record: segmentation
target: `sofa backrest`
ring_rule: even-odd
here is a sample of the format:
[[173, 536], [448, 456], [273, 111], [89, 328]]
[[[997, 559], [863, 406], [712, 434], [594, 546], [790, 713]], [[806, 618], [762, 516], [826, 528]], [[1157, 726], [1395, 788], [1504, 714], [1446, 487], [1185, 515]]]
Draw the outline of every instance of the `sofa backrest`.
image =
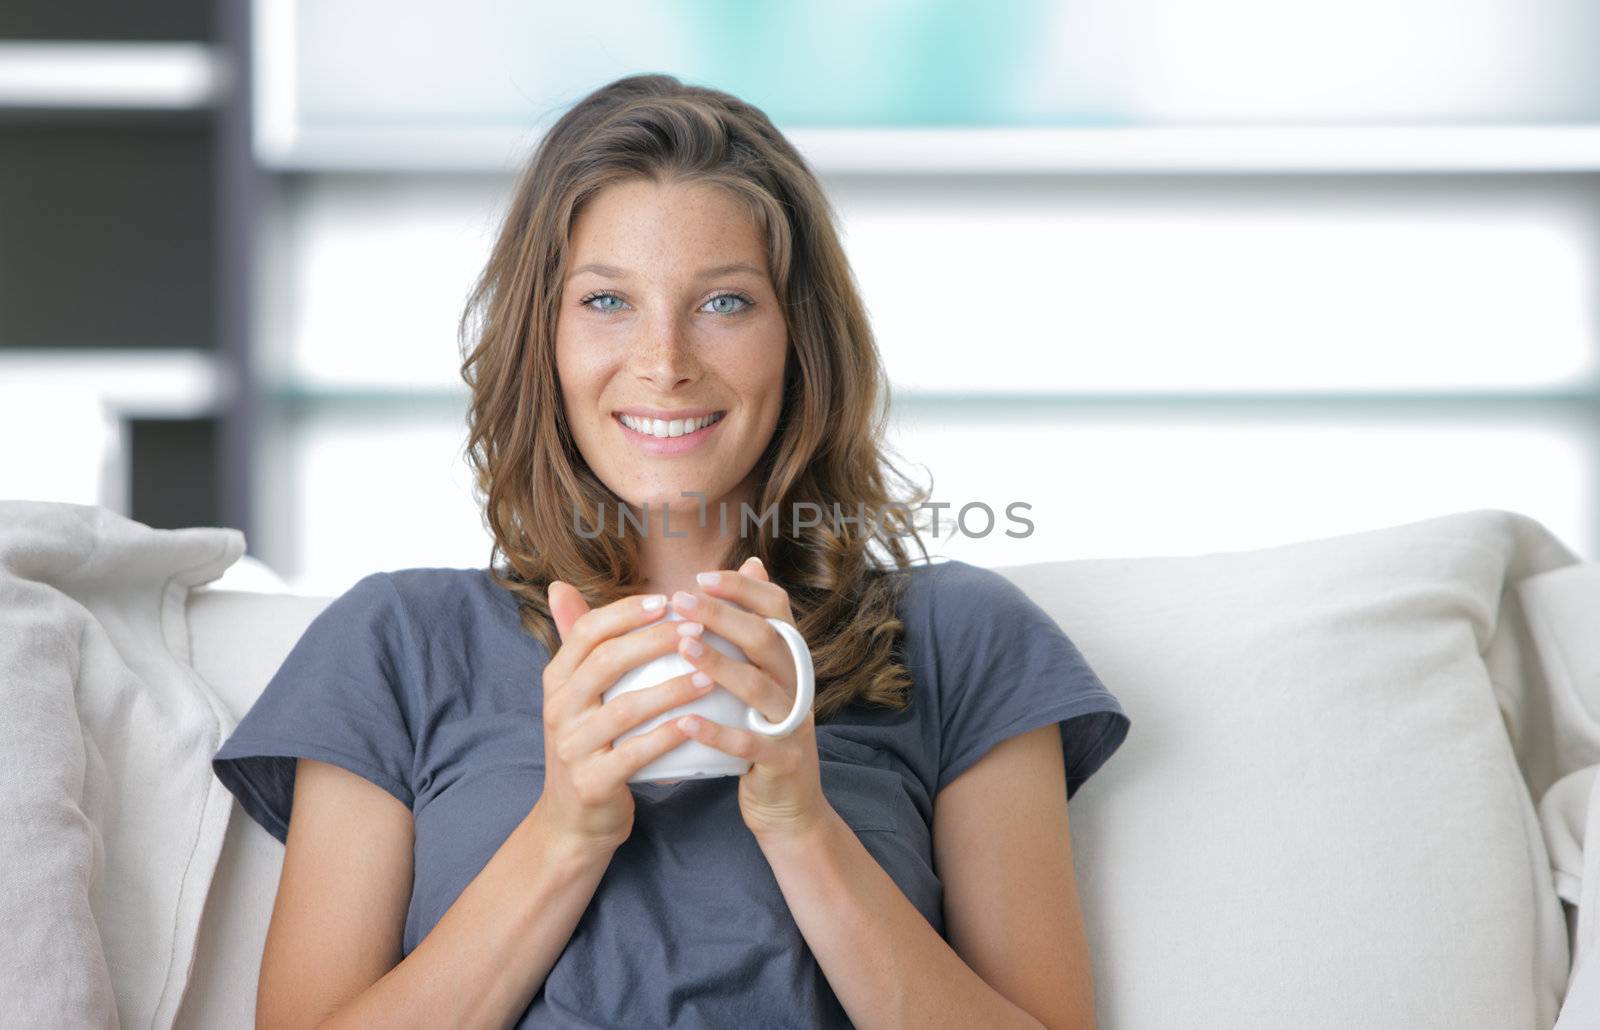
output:
[[[1442, 1025], [1460, 1028], [1552, 1025], [1571, 972], [1571, 918], [1557, 891], [1536, 802], [1556, 780], [1600, 759], [1600, 725], [1576, 712], [1600, 712], [1600, 698], [1552, 698], [1554, 689], [1600, 691], [1600, 680], [1555, 686], [1542, 672], [1519, 585], [1580, 562], [1577, 556], [1526, 515], [1485, 509], [1362, 533], [1243, 552], [1040, 563], [999, 568], [1059, 622], [1129, 713], [1133, 727], [1120, 752], [1072, 800], [1072, 848], [1093, 960], [1100, 1025], [1107, 1027]], [[227, 1011], [248, 1013], [283, 848], [236, 808], [202, 935], [201, 964], [183, 1014], [194, 1025], [225, 1025]], [[327, 599], [200, 590], [190, 600], [196, 667], [239, 717]]]
[[[235, 800], [217, 869], [202, 918], [195, 966], [174, 1027], [199, 1029], [255, 1026], [255, 998], [261, 960], [284, 855], [284, 847], [245, 813]], [[333, 599], [329, 598], [205, 588], [191, 590], [188, 605], [193, 664], [197, 673], [211, 686], [236, 723], [249, 708], [312, 619]]]

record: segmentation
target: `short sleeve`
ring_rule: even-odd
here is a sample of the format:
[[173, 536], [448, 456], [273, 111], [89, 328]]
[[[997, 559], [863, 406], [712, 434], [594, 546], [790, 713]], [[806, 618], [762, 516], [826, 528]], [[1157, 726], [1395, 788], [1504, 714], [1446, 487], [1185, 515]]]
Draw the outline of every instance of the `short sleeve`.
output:
[[213, 771], [251, 817], [281, 842], [286, 844], [297, 758], [306, 757], [337, 765], [370, 780], [411, 808], [414, 799], [412, 772], [415, 762], [414, 728], [417, 716], [407, 676], [414, 666], [406, 660], [412, 640], [400, 597], [386, 572], [367, 575], [327, 605], [309, 624], [260, 695], [212, 759]]
[[957, 561], [944, 562], [936, 572], [931, 611], [940, 705], [940, 757], [936, 794], [1002, 740], [1056, 722], [1061, 728], [1068, 799], [1120, 748], [1132, 724], [1123, 709], [1060, 626], [1019, 587], [994, 570]]

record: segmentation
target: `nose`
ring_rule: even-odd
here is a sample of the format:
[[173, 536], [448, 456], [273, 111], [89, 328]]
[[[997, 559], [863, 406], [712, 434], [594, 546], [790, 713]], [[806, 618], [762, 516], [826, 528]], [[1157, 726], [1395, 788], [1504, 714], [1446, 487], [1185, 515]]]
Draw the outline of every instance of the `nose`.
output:
[[646, 322], [630, 356], [630, 364], [635, 375], [660, 390], [666, 391], [693, 379], [696, 365], [692, 342], [685, 326], [671, 316], [660, 316]]

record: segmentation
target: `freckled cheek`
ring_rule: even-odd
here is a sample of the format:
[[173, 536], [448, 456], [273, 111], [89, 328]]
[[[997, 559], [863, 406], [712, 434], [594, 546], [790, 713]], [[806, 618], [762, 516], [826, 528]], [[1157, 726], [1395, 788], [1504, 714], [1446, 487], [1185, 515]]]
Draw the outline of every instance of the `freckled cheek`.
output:
[[582, 341], [574, 340], [557, 347], [557, 370], [564, 399], [570, 407], [579, 406], [594, 408], [609, 380], [618, 370], [617, 363], [607, 349], [598, 346], [586, 347]]
[[775, 403], [781, 395], [787, 344], [786, 335], [780, 326], [777, 334], [767, 333], [755, 338], [744, 336], [713, 342], [702, 352], [707, 364], [748, 403]]

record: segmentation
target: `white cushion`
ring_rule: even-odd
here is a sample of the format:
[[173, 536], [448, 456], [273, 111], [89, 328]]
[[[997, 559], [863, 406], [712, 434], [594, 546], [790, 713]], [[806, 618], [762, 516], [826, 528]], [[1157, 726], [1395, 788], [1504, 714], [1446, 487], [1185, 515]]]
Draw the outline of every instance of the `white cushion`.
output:
[[245, 549], [240, 532], [221, 528], [155, 530], [98, 506], [3, 499], [0, 503], [0, 845], [0, 1021], [9, 1026], [170, 1026], [185, 988], [202, 913], [234, 801], [212, 774], [210, 760], [231, 726], [188, 664], [186, 605], [191, 586], [219, 576]]
[[[1512, 588], [1519, 579], [1578, 560], [1533, 519], [1484, 509], [1378, 530], [1244, 552], [1060, 562], [1000, 569], [1054, 616], [1124, 706], [1134, 724], [1124, 747], [1072, 803], [1073, 847], [1094, 963], [1100, 1025], [1107, 1027], [1548, 1027], [1555, 1020], [1568, 974], [1567, 928], [1535, 810], [1535, 796], [1558, 771], [1546, 755], [1516, 755], [1506, 724], [1521, 721], [1546, 695]], [[1541, 780], [1529, 789], [1519, 757]]]

